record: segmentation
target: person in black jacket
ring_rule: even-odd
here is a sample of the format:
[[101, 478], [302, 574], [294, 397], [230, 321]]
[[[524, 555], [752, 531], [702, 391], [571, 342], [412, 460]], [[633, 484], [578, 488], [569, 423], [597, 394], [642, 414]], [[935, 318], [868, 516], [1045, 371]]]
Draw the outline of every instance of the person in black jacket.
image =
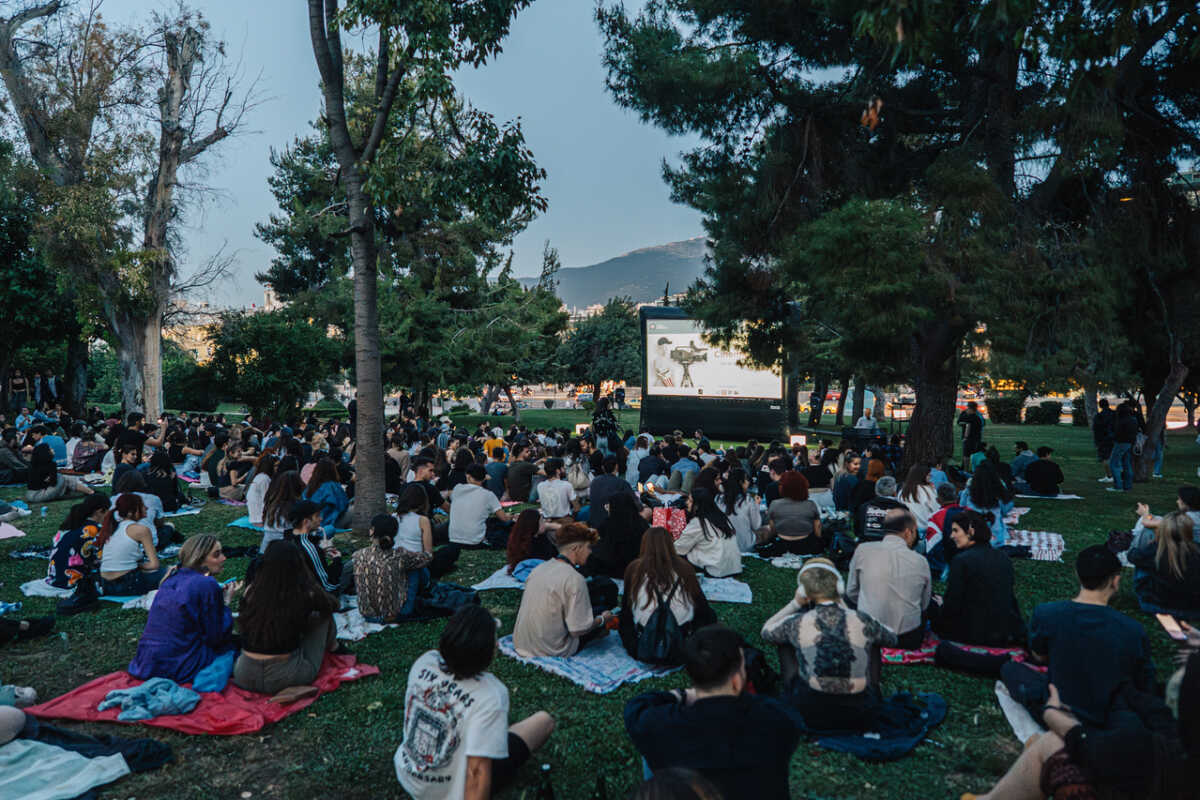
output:
[[949, 534], [958, 552], [950, 562], [946, 593], [941, 597], [935, 597], [929, 608], [929, 614], [934, 631], [941, 637], [960, 643], [994, 647], [1001, 647], [1026, 641], [1026, 630], [1014, 593], [1014, 571], [1009, 556], [991, 547], [991, 530], [986, 520], [975, 511], [964, 511], [955, 517]]
[[1111, 409], [1108, 399], [1099, 399], [1099, 410], [1092, 424], [1093, 441], [1097, 451], [1098, 460], [1104, 465], [1106, 475], [1098, 480], [1103, 483], [1112, 483], [1114, 479], [1110, 464], [1110, 460], [1114, 443], [1116, 414]]
[[1114, 442], [1109, 461], [1114, 480], [1114, 487], [1108, 487], [1108, 491], [1131, 491], [1133, 474], [1132, 463], [1132, 450], [1139, 431], [1138, 421], [1131, 402], [1125, 401], [1118, 408], [1114, 432]]
[[1060, 466], [1050, 458], [1054, 450], [1046, 445], [1037, 449], [1038, 459], [1027, 466], [1025, 473], [1026, 481], [1031, 492], [1042, 496], [1053, 497], [1059, 495], [1059, 488], [1065, 479]]
[[1154, 530], [1154, 536], [1140, 536], [1128, 553], [1128, 560], [1135, 568], [1133, 586], [1140, 605], [1148, 613], [1168, 613], [1195, 620], [1200, 618], [1200, 548], [1193, 539], [1194, 524], [1184, 511], [1173, 511], [1163, 516]]

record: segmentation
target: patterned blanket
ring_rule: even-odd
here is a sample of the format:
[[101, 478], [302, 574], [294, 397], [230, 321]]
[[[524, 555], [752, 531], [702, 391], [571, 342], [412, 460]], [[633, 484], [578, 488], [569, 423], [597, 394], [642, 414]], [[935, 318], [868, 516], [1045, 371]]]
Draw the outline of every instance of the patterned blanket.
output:
[[571, 657], [541, 657], [525, 658], [517, 654], [510, 635], [500, 639], [499, 646], [502, 653], [523, 663], [528, 664], [566, 679], [593, 693], [604, 694], [611, 692], [626, 683], [634, 683], [650, 678], [659, 677], [675, 672], [679, 668], [655, 668], [637, 661], [627, 654], [617, 633], [610, 631], [605, 637], [592, 643], [583, 650]]
[[1033, 531], [1015, 529], [1008, 532], [1007, 545], [1030, 547], [1031, 559], [1040, 561], [1062, 561], [1061, 557], [1066, 548], [1065, 542], [1062, 535], [1053, 532]]
[[[747, 604], [751, 604], [753, 600], [751, 587], [742, 581], [732, 578], [717, 579], [706, 576], [699, 576], [700, 587], [708, 601]], [[492, 575], [471, 587], [477, 591], [496, 589], [523, 589], [524, 583], [508, 573], [506, 565], [496, 570]], [[623, 580], [613, 579], [619, 590], [623, 595]]]
[[[881, 648], [882, 659], [885, 664], [907, 665], [916, 664], [935, 664], [935, 652], [941, 640], [937, 635], [928, 631], [919, 649], [905, 650], [897, 648]], [[1024, 661], [1028, 656], [1027, 650], [1020, 647], [998, 648], [956, 643], [951, 643], [968, 652], [987, 655], [1010, 655], [1015, 661]]]

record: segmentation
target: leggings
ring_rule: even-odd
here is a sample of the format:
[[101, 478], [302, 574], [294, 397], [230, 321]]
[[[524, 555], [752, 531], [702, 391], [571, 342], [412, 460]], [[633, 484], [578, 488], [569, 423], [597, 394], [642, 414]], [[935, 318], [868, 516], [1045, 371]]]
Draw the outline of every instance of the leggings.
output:
[[299, 647], [282, 660], [266, 661], [252, 658], [242, 653], [237, 658], [232, 676], [234, 684], [245, 690], [273, 695], [288, 687], [310, 685], [320, 671], [325, 653], [336, 646], [336, 628], [331, 617], [325, 615], [313, 619]]

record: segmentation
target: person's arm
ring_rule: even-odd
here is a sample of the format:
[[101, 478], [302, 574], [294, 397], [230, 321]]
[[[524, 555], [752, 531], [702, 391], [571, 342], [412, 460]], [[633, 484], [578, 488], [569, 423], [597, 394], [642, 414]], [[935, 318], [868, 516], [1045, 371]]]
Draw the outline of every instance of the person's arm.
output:
[[803, 607], [793, 598], [763, 624], [761, 631], [761, 638], [765, 641], [778, 644], [789, 643], [789, 639], [785, 631], [784, 622], [790, 618], [803, 612]]
[[700, 525], [697, 519], [692, 519], [685, 527], [678, 538], [675, 542], [675, 547], [676, 553], [682, 556], [686, 556], [698, 543], [701, 537], [702, 533]]
[[160, 418], [157, 423], [158, 427], [154, 438], [147, 437], [145, 444], [152, 447], [157, 448], [162, 446], [165, 439], [167, 427], [164, 420]]
[[970, 579], [966, 572], [961, 554], [957, 558], [951, 559], [949, 567], [949, 573], [946, 588], [942, 598], [941, 613], [943, 617], [959, 615], [964, 608], [966, 600], [966, 587]]
[[748, 496], [744, 501], [748, 509], [748, 519], [751, 531], [757, 531], [762, 525], [762, 515], [756, 498]]
[[818, 518], [814, 519], [812, 523], [813, 533], [818, 539], [823, 537], [821, 522], [818, 515]]
[[467, 756], [467, 768], [466, 783], [463, 796], [465, 800], [488, 800], [491, 796], [492, 772], [492, 759], [487, 757]]
[[153, 535], [149, 528], [143, 525], [133, 524], [127, 530], [127, 534], [142, 545], [146, 555], [146, 560], [139, 565], [140, 570], [153, 571], [160, 569], [160, 562], [155, 548]]
[[581, 575], [575, 585], [568, 589], [564, 614], [564, 620], [568, 633], [573, 637], [580, 637], [605, 624], [611, 616], [610, 612], [606, 611], [599, 617], [593, 616], [591, 603], [586, 588], [586, 583]]
[[419, 516], [419, 524], [421, 531], [422, 546], [426, 552], [432, 553], [434, 549], [433, 537], [431, 524], [428, 518], [424, 516]]
[[1079, 721], [1069, 709], [1063, 706], [1056, 686], [1052, 682], [1049, 686], [1049, 699], [1043, 708], [1042, 719], [1048, 729], [1065, 740], [1068, 733], [1074, 728], [1079, 725]]
[[625, 704], [623, 716], [626, 729], [635, 746], [643, 755], [658, 742], [659, 721], [664, 717], [674, 712], [684, 701], [684, 694], [681, 690], [648, 692], [633, 697]]

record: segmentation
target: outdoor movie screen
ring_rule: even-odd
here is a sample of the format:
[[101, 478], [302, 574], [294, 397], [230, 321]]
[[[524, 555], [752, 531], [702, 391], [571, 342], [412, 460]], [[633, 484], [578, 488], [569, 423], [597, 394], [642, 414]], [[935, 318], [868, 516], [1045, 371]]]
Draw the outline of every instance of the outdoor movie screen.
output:
[[780, 400], [783, 396], [781, 375], [769, 370], [745, 367], [738, 364], [743, 354], [735, 350], [724, 350], [707, 344], [702, 337], [702, 329], [696, 321], [684, 319], [647, 319], [646, 324], [647, 394], [654, 396], [676, 396], [727, 399], [759, 399]]

